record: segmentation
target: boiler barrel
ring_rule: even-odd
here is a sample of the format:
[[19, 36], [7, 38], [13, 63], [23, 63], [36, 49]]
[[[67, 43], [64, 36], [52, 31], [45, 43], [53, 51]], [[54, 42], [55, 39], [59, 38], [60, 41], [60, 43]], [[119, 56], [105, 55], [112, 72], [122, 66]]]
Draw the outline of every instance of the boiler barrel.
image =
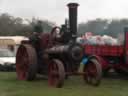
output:
[[66, 55], [72, 57], [72, 59], [77, 60], [81, 60], [83, 56], [83, 49], [81, 45], [75, 44], [77, 45], [59, 45], [61, 46], [58, 45], [51, 48], [45, 50], [44, 52], [46, 52], [48, 54], [55, 54], [53, 55], [57, 54], [55, 55], [60, 54], [62, 55], [63, 54], [68, 54]]

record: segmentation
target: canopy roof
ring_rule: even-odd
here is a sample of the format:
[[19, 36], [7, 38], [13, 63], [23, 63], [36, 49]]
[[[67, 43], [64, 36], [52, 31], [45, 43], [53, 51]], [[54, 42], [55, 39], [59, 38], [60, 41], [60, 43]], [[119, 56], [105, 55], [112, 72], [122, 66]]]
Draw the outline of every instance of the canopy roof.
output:
[[28, 40], [28, 38], [23, 36], [0, 36], [0, 46], [14, 45], [16, 45], [20, 44], [22, 40]]
[[15, 45], [15, 41], [12, 39], [0, 39], [0, 46], [4, 46], [11, 45]]

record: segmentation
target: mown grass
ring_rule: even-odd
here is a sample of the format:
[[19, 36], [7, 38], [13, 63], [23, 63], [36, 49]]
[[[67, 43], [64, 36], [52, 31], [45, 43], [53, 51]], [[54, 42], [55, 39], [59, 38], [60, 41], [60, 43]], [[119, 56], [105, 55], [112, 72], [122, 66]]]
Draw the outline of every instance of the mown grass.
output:
[[116, 79], [103, 79], [101, 85], [97, 87], [90, 86], [83, 82], [82, 78], [78, 77], [71, 77], [67, 80], [65, 80], [65, 83], [63, 88], [54, 88], [48, 87], [47, 80], [36, 80], [31, 82], [23, 81], [19, 81], [16, 79], [16, 75], [15, 72], [0, 72], [0, 96], [128, 96], [128, 80]]

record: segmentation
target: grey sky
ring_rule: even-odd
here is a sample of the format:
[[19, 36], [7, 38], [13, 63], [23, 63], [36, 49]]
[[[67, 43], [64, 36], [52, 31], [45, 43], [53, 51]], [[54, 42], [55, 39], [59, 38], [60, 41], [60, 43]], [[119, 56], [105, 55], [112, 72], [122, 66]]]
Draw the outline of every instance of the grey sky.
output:
[[91, 20], [97, 18], [128, 18], [128, 11], [127, 13], [128, 8], [127, 3], [128, 5], [128, 0], [0, 0], [0, 13], [4, 13], [7, 12], [12, 15], [21, 17], [26, 18], [39, 17], [37, 18], [47, 19], [57, 23], [58, 24], [60, 24], [64, 22], [64, 18], [67, 17], [68, 17], [68, 8], [66, 7], [67, 3], [72, 2], [78, 2], [80, 5], [78, 9], [78, 22], [84, 22], [88, 20]]

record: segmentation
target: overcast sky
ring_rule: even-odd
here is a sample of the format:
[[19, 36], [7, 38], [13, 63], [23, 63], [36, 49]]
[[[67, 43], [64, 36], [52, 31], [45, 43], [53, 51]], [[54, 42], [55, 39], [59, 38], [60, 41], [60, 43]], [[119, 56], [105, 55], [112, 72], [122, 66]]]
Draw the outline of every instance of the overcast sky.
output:
[[58, 24], [60, 24], [64, 23], [65, 16], [66, 17], [68, 17], [68, 8], [66, 7], [67, 3], [72, 2], [76, 2], [80, 4], [79, 8], [78, 9], [78, 22], [86, 22], [87, 20], [91, 20], [97, 18], [128, 18], [128, 0], [0, 0], [0, 13], [4, 13], [6, 12], [14, 16], [26, 18], [39, 17], [37, 18], [46, 19], [55, 22]]

